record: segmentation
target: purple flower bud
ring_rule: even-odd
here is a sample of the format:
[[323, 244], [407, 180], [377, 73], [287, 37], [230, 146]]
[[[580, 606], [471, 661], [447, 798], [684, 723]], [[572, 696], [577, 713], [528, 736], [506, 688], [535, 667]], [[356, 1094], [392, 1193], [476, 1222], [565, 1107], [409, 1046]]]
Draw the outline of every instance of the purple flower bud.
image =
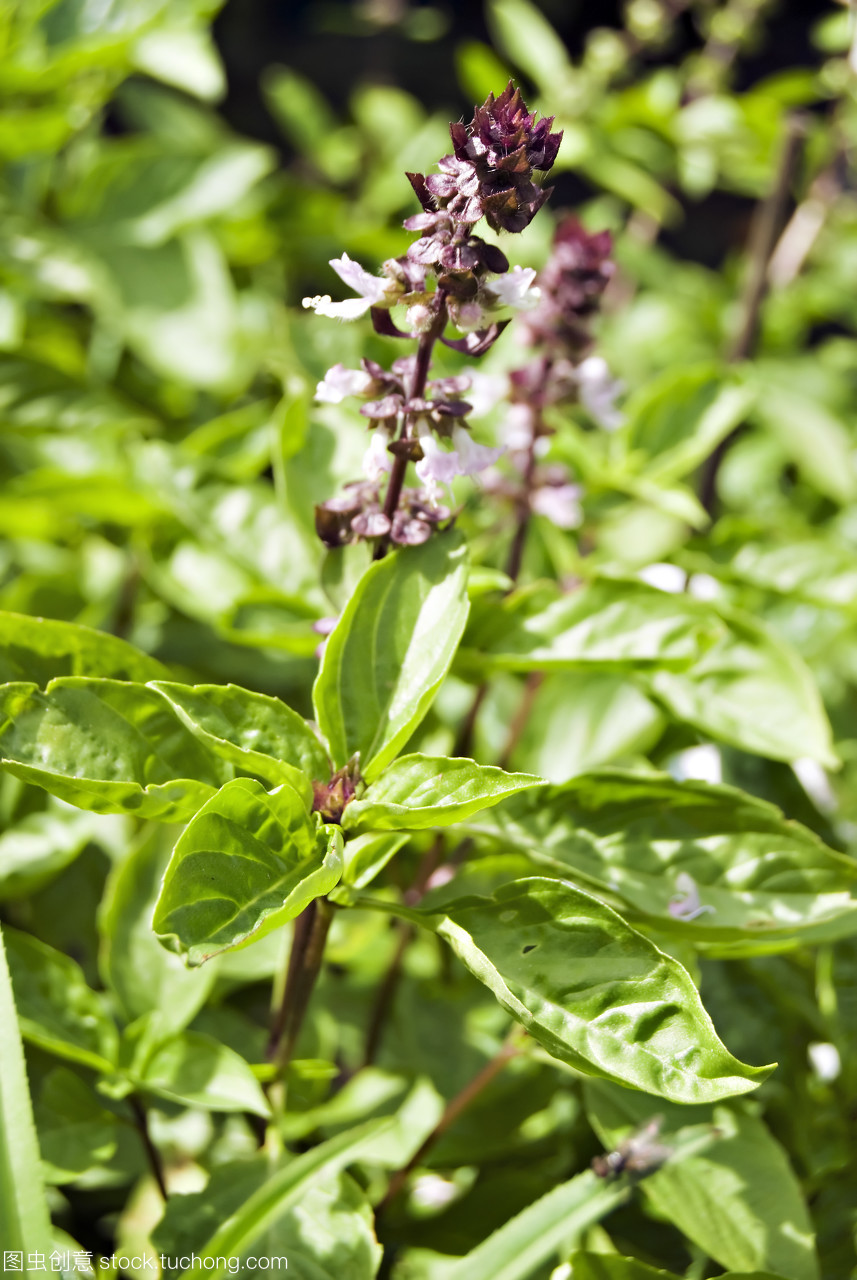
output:
[[354, 518], [351, 523], [352, 532], [359, 537], [368, 539], [384, 537], [390, 532], [391, 526], [390, 520], [381, 510], [362, 513]]
[[363, 416], [375, 420], [384, 421], [396, 418], [403, 408], [403, 398], [400, 394], [392, 393], [379, 400], [370, 402], [362, 405], [359, 411]]
[[400, 545], [407, 545], [411, 546], [420, 545], [428, 540], [432, 532], [432, 525], [425, 520], [411, 517], [405, 511], [399, 510], [394, 518], [391, 533], [391, 540]]
[[541, 296], [539, 304], [526, 318], [525, 323], [532, 343], [554, 348], [556, 356], [567, 355], [577, 356], [589, 344], [588, 322], [599, 306], [602, 295], [616, 268], [610, 258], [612, 244], [610, 232], [588, 234], [574, 216], [563, 219], [556, 231], [550, 258], [537, 278]]

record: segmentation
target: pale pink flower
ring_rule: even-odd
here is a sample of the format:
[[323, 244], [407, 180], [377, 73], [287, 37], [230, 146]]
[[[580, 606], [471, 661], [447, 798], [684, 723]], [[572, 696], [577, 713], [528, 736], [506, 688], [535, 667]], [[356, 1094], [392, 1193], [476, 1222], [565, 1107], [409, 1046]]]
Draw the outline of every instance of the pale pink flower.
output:
[[323, 380], [317, 384], [315, 395], [316, 401], [334, 404], [340, 403], [348, 396], [367, 394], [374, 381], [370, 375], [360, 370], [347, 369], [339, 362], [327, 371]]
[[541, 296], [539, 288], [533, 286], [536, 276], [535, 269], [516, 266], [506, 274], [499, 276], [483, 286], [483, 291], [494, 304], [516, 310], [529, 310], [537, 306]]
[[457, 426], [453, 428], [452, 437], [455, 452], [459, 461], [459, 475], [473, 475], [493, 465], [505, 451], [505, 446], [494, 447], [482, 445], [474, 441], [469, 433], [465, 428]]
[[362, 466], [363, 473], [370, 482], [378, 482], [383, 474], [391, 469], [391, 460], [387, 448], [389, 437], [381, 428], [376, 428], [372, 434], [370, 443], [363, 457]]
[[624, 414], [616, 407], [615, 401], [624, 388], [624, 383], [612, 377], [609, 367], [603, 357], [594, 355], [588, 357], [577, 367], [575, 375], [579, 390], [580, 402], [596, 422], [605, 430], [612, 431], [622, 426], [625, 420]]
[[557, 485], [545, 485], [537, 489], [531, 494], [530, 503], [532, 510], [537, 514], [544, 516], [559, 528], [568, 530], [576, 528], [582, 523], [583, 513], [580, 502], [583, 492], [582, 486], [570, 482]]
[[340, 259], [330, 260], [330, 264], [342, 280], [360, 296], [334, 303], [329, 295], [320, 295], [304, 298], [302, 304], [305, 308], [314, 310], [318, 315], [347, 320], [355, 319], [369, 311], [372, 306], [389, 305], [402, 290], [402, 286], [391, 278], [374, 276], [344, 253]]

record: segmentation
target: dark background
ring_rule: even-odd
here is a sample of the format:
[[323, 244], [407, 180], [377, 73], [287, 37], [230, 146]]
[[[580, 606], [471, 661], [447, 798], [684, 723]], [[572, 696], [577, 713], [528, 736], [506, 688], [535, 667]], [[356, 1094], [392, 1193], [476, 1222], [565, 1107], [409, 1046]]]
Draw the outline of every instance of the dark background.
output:
[[[363, 80], [384, 81], [405, 87], [429, 107], [447, 106], [461, 115], [474, 105], [465, 99], [455, 76], [454, 50], [462, 40], [475, 39], [491, 43], [481, 4], [421, 3], [417, 0], [366, 0], [229, 0], [215, 23], [215, 34], [227, 69], [229, 92], [224, 113], [237, 130], [281, 146], [283, 141], [265, 108], [258, 86], [263, 69], [277, 62], [294, 68], [314, 81], [331, 103], [343, 107], [353, 86]], [[784, 0], [768, 7], [761, 46], [737, 65], [734, 87], [742, 89], [776, 70], [816, 63], [818, 55], [811, 45], [808, 32], [815, 21], [832, 11], [826, 0]], [[588, 31], [596, 27], [620, 27], [623, 5], [608, 0], [534, 0], [564, 40], [573, 57], [580, 54]], [[675, 41], [648, 62], [670, 61], [703, 43], [691, 18], [686, 14], [679, 19]], [[429, 15], [429, 30], [434, 22], [443, 32], [434, 40], [416, 39], [405, 33], [415, 12]], [[373, 12], [403, 15], [398, 22], [383, 23], [365, 16]]]
[[[276, 146], [287, 164], [291, 153], [265, 104], [260, 84], [266, 69], [277, 64], [291, 67], [310, 79], [338, 111], [346, 110], [350, 92], [363, 81], [389, 83], [405, 88], [430, 108], [447, 109], [450, 119], [469, 118], [474, 104], [466, 97], [456, 77], [455, 50], [466, 39], [492, 44], [482, 4], [423, 3], [411, 0], [229, 0], [215, 23], [215, 34], [228, 75], [228, 94], [222, 109], [228, 122], [239, 132]], [[781, 0], [766, 7], [756, 42], [734, 65], [731, 85], [739, 91], [780, 70], [819, 63], [819, 54], [809, 39], [813, 23], [834, 11], [827, 0]], [[661, 232], [661, 241], [681, 257], [715, 268], [745, 243], [753, 201], [719, 190], [697, 203], [682, 198], [686, 215], [679, 225]], [[621, 27], [624, 5], [611, 0], [534, 0], [574, 56], [580, 56], [588, 32], [596, 27]], [[676, 22], [671, 43], [645, 56], [646, 67], [673, 62], [705, 43], [692, 17], [685, 12]], [[568, 172], [557, 175], [554, 204], [572, 208], [595, 194], [585, 181]], [[423, 23], [423, 38], [415, 38], [413, 27]]]

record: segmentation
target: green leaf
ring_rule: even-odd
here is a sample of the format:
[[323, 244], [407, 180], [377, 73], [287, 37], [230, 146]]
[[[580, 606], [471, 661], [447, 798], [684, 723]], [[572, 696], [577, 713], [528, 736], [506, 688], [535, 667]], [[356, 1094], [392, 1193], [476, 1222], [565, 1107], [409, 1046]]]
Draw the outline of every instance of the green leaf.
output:
[[94, 676], [141, 681], [161, 678], [168, 673], [159, 662], [112, 635], [73, 623], [44, 618], [35, 618], [11, 612], [0, 612], [0, 678], [2, 682], [31, 681], [43, 686], [58, 676]]
[[[579, 879], [661, 930], [738, 954], [851, 935], [857, 927], [854, 861], [828, 849], [811, 830], [784, 818], [778, 808], [735, 788], [694, 781], [678, 782], [664, 774], [636, 775], [614, 769], [581, 776], [564, 785], [530, 792], [466, 824], [465, 833], [485, 838], [497, 848], [525, 851], [534, 862]], [[704, 911], [693, 918], [676, 918], [670, 911], [670, 903], [695, 892]]]
[[[675, 1273], [649, 1266], [635, 1259], [612, 1254], [598, 1253], [589, 1253], [581, 1251], [572, 1254], [570, 1260], [574, 1280], [683, 1280]], [[726, 1280], [726, 1276], [720, 1276], [717, 1280]]]
[[724, 625], [709, 606], [689, 596], [668, 594], [638, 582], [601, 578], [564, 594], [551, 584], [538, 584], [515, 593], [499, 603], [476, 610], [465, 637], [462, 655], [478, 673], [484, 672], [485, 664], [498, 669], [521, 670], [623, 665], [687, 667], [727, 631]]
[[388, 767], [379, 780], [370, 785], [362, 797], [348, 805], [343, 816], [343, 829], [358, 831], [432, 828], [459, 822], [513, 794], [540, 784], [541, 779], [531, 775], [506, 773], [500, 768], [479, 765], [470, 759], [460, 758], [451, 759], [414, 754], [399, 758]]
[[408, 840], [408, 833], [390, 833], [383, 832], [363, 835], [348, 840], [344, 847], [344, 858], [343, 883], [356, 889], [362, 888], [369, 884], [398, 851]]
[[4, 1248], [25, 1253], [32, 1251], [50, 1252], [51, 1224], [39, 1163], [39, 1152], [22, 1045], [18, 1029], [13, 991], [4, 951], [5, 929], [0, 935], [0, 1025], [4, 1031], [0, 1039], [0, 1179], [0, 1227]]
[[23, 932], [6, 928], [5, 934], [8, 959], [21, 1033], [24, 1039], [54, 1055], [90, 1067], [99, 1072], [112, 1073], [117, 1058], [118, 1038], [115, 1026], [106, 1009], [103, 998], [87, 985], [80, 967], [69, 957]]
[[857, 493], [857, 473], [854, 466], [852, 440], [847, 426], [823, 404], [792, 386], [784, 389], [775, 374], [762, 378], [754, 414], [777, 439], [807, 479], [819, 492], [841, 504], [851, 503]]
[[[372, 1214], [364, 1192], [349, 1175], [341, 1173], [315, 1180], [302, 1195], [299, 1203], [278, 1213], [241, 1258], [266, 1257], [265, 1269], [276, 1269], [266, 1259], [288, 1257], [288, 1270], [308, 1280], [370, 1280], [376, 1273], [381, 1254], [373, 1229]], [[215, 1167], [204, 1191], [171, 1198], [152, 1237], [159, 1253], [177, 1257], [195, 1253], [215, 1228], [239, 1209], [250, 1194], [263, 1188], [272, 1172], [269, 1160], [261, 1155], [252, 1160], [235, 1161]]]
[[754, 392], [747, 386], [724, 380], [723, 374], [714, 366], [707, 365], [691, 369], [673, 368], [651, 381], [627, 404], [629, 448], [645, 451], [644, 475], [663, 484], [681, 478], [698, 466], [745, 417], [754, 399]]
[[491, 898], [465, 898], [448, 904], [438, 930], [472, 972], [492, 990], [496, 998], [551, 1054], [586, 1074], [598, 1075], [681, 1103], [713, 1101], [752, 1090], [773, 1068], [745, 1066], [722, 1046], [687, 971], [628, 925], [614, 910], [565, 882], [532, 877], [500, 887]]
[[566, 49], [561, 39], [540, 10], [528, 0], [490, 0], [487, 11], [487, 17], [494, 40], [500, 51], [525, 72], [529, 78], [545, 92], [556, 93], [556, 87], [568, 78], [572, 70]]
[[27, 815], [0, 834], [0, 900], [18, 899], [36, 892], [76, 858], [90, 840], [97, 840], [100, 832], [104, 831], [104, 823], [123, 823], [121, 819], [107, 818], [71, 808], [58, 801], [50, 801], [47, 809]]
[[129, 1023], [146, 1014], [156, 1014], [159, 1030], [164, 1034], [180, 1031], [189, 1024], [207, 999], [217, 975], [217, 961], [201, 969], [188, 970], [179, 957], [160, 945], [152, 931], [152, 915], [171, 850], [167, 831], [156, 826], [147, 838], [134, 847], [113, 870], [108, 878], [98, 917], [100, 937], [99, 968], [105, 984], [117, 999], [122, 1014]]
[[296, 916], [313, 899], [330, 891], [340, 878], [342, 866], [342, 837], [338, 828], [318, 826], [316, 819], [308, 814], [298, 794], [286, 784], [269, 793], [255, 780], [240, 778], [226, 784], [196, 815], [176, 844], [154, 913], [153, 928], [193, 966], [253, 936], [257, 939]]
[[650, 689], [672, 714], [714, 738], [770, 758], [789, 761], [808, 756], [831, 768], [840, 763], [833, 749], [830, 726], [814, 678], [799, 654], [758, 620], [732, 610], [724, 615], [730, 631], [684, 672], [657, 671], [651, 678]]
[[[658, 1140], [669, 1148], [688, 1127], [707, 1122], [715, 1124], [721, 1136], [709, 1149], [692, 1155], [674, 1166], [669, 1162], [644, 1182], [643, 1189], [658, 1214], [664, 1216], [722, 1266], [738, 1271], [770, 1271], [792, 1280], [819, 1280], [819, 1266], [815, 1251], [813, 1227], [799, 1183], [781, 1146], [773, 1138], [764, 1123], [741, 1104], [708, 1108], [666, 1106], [661, 1112], [663, 1120]], [[600, 1137], [610, 1148], [619, 1144], [637, 1126], [651, 1118], [649, 1105], [635, 1096], [591, 1082], [586, 1085], [587, 1111]]]
[[257, 775], [272, 786], [285, 781], [306, 797], [308, 808], [312, 802], [311, 780], [326, 780], [331, 773], [326, 753], [304, 719], [278, 699], [246, 690], [234, 685], [207, 685], [189, 686], [160, 681], [153, 684], [171, 704], [186, 727], [209, 749], [244, 771]]
[[247, 1112], [266, 1117], [271, 1113], [261, 1088], [246, 1061], [231, 1049], [209, 1036], [195, 1031], [184, 1031], [160, 1043], [146, 1059], [143, 1069], [132, 1074], [141, 1089], [180, 1104], [221, 1112]]
[[[574, 1280], [683, 1280], [675, 1273], [649, 1266], [635, 1259], [604, 1253], [589, 1253], [580, 1251], [571, 1255], [570, 1263]], [[729, 1271], [718, 1276], [716, 1280], [783, 1280], [782, 1276], [776, 1276], [769, 1272], [754, 1271], [750, 1273]]]
[[647, 753], [657, 742], [665, 728], [665, 715], [625, 674], [591, 671], [570, 671], [551, 673], [540, 684], [528, 719], [512, 757], [514, 766], [539, 774], [547, 780], [560, 783], [581, 772]]
[[425, 715], [452, 661], [469, 609], [466, 595], [467, 551], [457, 534], [446, 534], [430, 539], [424, 546], [396, 551], [373, 565], [362, 578], [327, 643], [313, 694], [317, 721], [329, 743], [335, 766], [341, 766], [359, 752], [361, 772], [368, 782], [377, 776], [397, 754]]
[[59, 1184], [73, 1180], [89, 1170], [110, 1160], [116, 1148], [117, 1118], [100, 1104], [92, 1089], [74, 1072], [64, 1067], [56, 1067], [47, 1072], [42, 1080], [35, 1102], [35, 1114], [44, 1175], [47, 1181]]
[[[217, 1228], [198, 1252], [199, 1259], [227, 1259], [242, 1255], [255, 1244], [261, 1235], [279, 1215], [296, 1204], [316, 1182], [330, 1177], [350, 1164], [375, 1137], [393, 1122], [373, 1120], [336, 1136], [297, 1157], [275, 1173]], [[205, 1272], [216, 1280], [228, 1274], [226, 1266], [216, 1264]]]
[[52, 681], [43, 693], [31, 684], [10, 684], [0, 688], [0, 716], [5, 722], [0, 733], [1, 764], [15, 775], [40, 786], [72, 804], [99, 812], [128, 812], [172, 822], [187, 819], [205, 802], [223, 779], [223, 768], [217, 758], [208, 755], [155, 688], [117, 681], [68, 677]]
[[445, 1280], [529, 1280], [539, 1267], [559, 1251], [563, 1244], [599, 1221], [629, 1198], [629, 1189], [604, 1180], [588, 1170], [557, 1187], [518, 1214], [445, 1272]]

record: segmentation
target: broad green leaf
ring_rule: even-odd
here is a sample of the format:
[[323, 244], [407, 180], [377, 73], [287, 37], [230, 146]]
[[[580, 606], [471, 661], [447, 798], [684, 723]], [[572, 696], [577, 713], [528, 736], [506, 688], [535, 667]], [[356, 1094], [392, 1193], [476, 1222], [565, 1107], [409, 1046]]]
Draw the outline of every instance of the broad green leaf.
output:
[[312, 801], [311, 780], [327, 780], [331, 771], [326, 754], [304, 719], [278, 699], [230, 685], [209, 685], [189, 686], [156, 681], [154, 685], [171, 704], [184, 724], [206, 747], [246, 772], [256, 774], [273, 786], [285, 781], [305, 796], [309, 807]]
[[857, 929], [857, 868], [852, 860], [830, 850], [809, 829], [785, 818], [777, 807], [734, 788], [695, 781], [678, 782], [664, 774], [636, 775], [614, 769], [581, 776], [562, 786], [533, 791], [465, 824], [466, 833], [486, 838], [494, 847], [525, 852], [536, 863], [574, 877], [661, 930], [739, 954], [850, 935]]
[[344, 855], [343, 884], [358, 889], [367, 886], [408, 840], [408, 833], [379, 833], [369, 833], [348, 840], [344, 847]]
[[846, 424], [820, 402], [794, 387], [786, 389], [777, 384], [777, 377], [764, 377], [756, 400], [754, 414], [777, 439], [807, 479], [819, 492], [841, 504], [851, 503], [857, 491], [857, 471], [854, 466], [852, 441]]
[[69, 957], [23, 932], [7, 929], [5, 933], [7, 953], [21, 1032], [24, 1039], [53, 1055], [90, 1067], [99, 1072], [112, 1072], [117, 1058], [118, 1038], [115, 1026], [106, 1009], [104, 999], [87, 985], [80, 967]]
[[340, 878], [342, 866], [342, 836], [337, 828], [319, 826], [296, 792], [285, 783], [270, 793], [255, 780], [240, 778], [227, 783], [194, 817], [177, 843], [167, 870], [152, 921], [155, 931], [194, 966], [254, 935], [256, 939], [298, 915], [309, 902], [332, 889]]
[[154, 688], [117, 681], [69, 677], [52, 681], [43, 693], [31, 684], [10, 684], [0, 688], [0, 715], [4, 720], [0, 741], [3, 766], [26, 781], [33, 782], [69, 803], [98, 812], [129, 812], [168, 821], [188, 819], [210, 796], [224, 778], [225, 765], [206, 753], [163, 697]]
[[417, 829], [448, 825], [461, 821], [515, 793], [540, 784], [541, 780], [531, 775], [507, 773], [496, 767], [479, 765], [470, 759], [434, 757], [415, 754], [402, 757], [392, 763], [358, 800], [348, 805], [343, 816], [343, 826], [346, 830], [363, 831], [375, 829]]
[[561, 39], [540, 10], [528, 0], [490, 0], [487, 11], [489, 25], [499, 50], [519, 67], [546, 93], [550, 90], [555, 93], [557, 84], [565, 81], [571, 72], [568, 54]]
[[3, 946], [5, 930], [0, 935], [0, 1025], [4, 1031], [0, 1039], [0, 1186], [0, 1234], [5, 1248], [27, 1254], [31, 1251], [50, 1252], [51, 1224], [39, 1163], [39, 1152], [22, 1045], [18, 1030], [14, 997]]
[[585, 1073], [600, 1076], [682, 1103], [713, 1101], [752, 1090], [774, 1068], [746, 1066], [738, 1061], [721, 1045], [687, 970], [629, 926], [614, 910], [565, 882], [532, 877], [502, 886], [489, 898], [465, 898], [448, 904], [438, 930], [472, 972], [492, 990], [499, 1003], [556, 1057]]
[[[707, 1122], [715, 1124], [721, 1136], [709, 1149], [690, 1156], [677, 1165], [668, 1163], [644, 1182], [644, 1192], [657, 1210], [723, 1266], [738, 1271], [770, 1271], [792, 1280], [818, 1280], [819, 1272], [812, 1224], [799, 1183], [781, 1146], [774, 1140], [763, 1121], [739, 1103], [706, 1108], [668, 1106], [660, 1110], [663, 1120], [658, 1140], [669, 1148], [688, 1127]], [[637, 1126], [651, 1117], [649, 1105], [633, 1095], [591, 1082], [586, 1085], [587, 1112], [603, 1141], [613, 1148]]]
[[129, 1022], [150, 1013], [155, 1015], [162, 1034], [181, 1031], [190, 1022], [209, 996], [218, 971], [216, 961], [202, 969], [189, 970], [177, 955], [163, 947], [152, 932], [152, 914], [171, 849], [168, 830], [156, 826], [114, 869], [108, 879], [98, 918], [100, 937], [99, 969], [105, 984], [117, 999], [122, 1015]]
[[742, 542], [724, 568], [728, 575], [778, 593], [823, 606], [832, 606], [853, 612], [857, 599], [857, 558], [851, 548], [838, 539], [830, 536], [796, 540], [792, 538], [778, 545], [754, 540]]
[[527, 1280], [567, 1242], [606, 1216], [630, 1198], [628, 1188], [603, 1180], [588, 1170], [557, 1187], [525, 1209], [445, 1272], [446, 1280]]
[[797, 652], [756, 619], [732, 611], [725, 616], [730, 631], [687, 670], [679, 672], [660, 670], [652, 675], [649, 688], [674, 716], [700, 729], [703, 733], [749, 752], [787, 761], [808, 756], [832, 768], [839, 763], [832, 746], [830, 726], [814, 678]]
[[[238, 1257], [249, 1251], [279, 1215], [299, 1202], [316, 1182], [328, 1179], [354, 1161], [381, 1131], [393, 1122], [381, 1120], [368, 1122], [328, 1140], [296, 1158], [275, 1173], [260, 1187], [249, 1195], [242, 1205], [217, 1227], [196, 1255], [202, 1260]], [[229, 1274], [227, 1266], [216, 1263], [205, 1271], [215, 1280]]]
[[115, 636], [73, 623], [44, 618], [35, 618], [11, 612], [0, 612], [0, 678], [3, 682], [32, 681], [42, 686], [58, 676], [104, 677], [142, 681], [161, 678], [167, 674], [163, 665]]
[[[676, 1273], [652, 1267], [637, 1260], [613, 1254], [586, 1252], [573, 1253], [570, 1260], [574, 1280], [683, 1280]], [[784, 1280], [783, 1277], [760, 1271], [742, 1272], [729, 1271], [718, 1276], [716, 1280]]]
[[104, 824], [118, 823], [121, 831], [123, 820], [90, 813], [72, 808], [59, 801], [50, 800], [46, 810], [29, 814], [5, 830], [0, 837], [0, 900], [18, 899], [34, 893], [76, 858], [90, 840], [96, 840], [106, 830]]
[[644, 469], [645, 476], [663, 483], [679, 479], [698, 466], [745, 416], [755, 397], [748, 387], [728, 381], [716, 367], [707, 365], [693, 369], [673, 368], [651, 381], [631, 399], [627, 406], [629, 447], [643, 451], [647, 459]]
[[188, 1106], [223, 1112], [247, 1112], [268, 1117], [270, 1110], [262, 1090], [246, 1061], [230, 1048], [207, 1035], [194, 1031], [184, 1031], [160, 1043], [146, 1059], [144, 1067], [135, 1077], [140, 1088], [157, 1096]]
[[724, 624], [708, 605], [684, 594], [674, 596], [638, 582], [602, 579], [582, 585], [566, 595], [550, 584], [541, 584], [515, 593], [500, 603], [474, 611], [474, 618], [465, 635], [462, 657], [479, 674], [486, 664], [499, 669], [520, 670], [622, 665], [629, 666], [687, 667], [727, 632]]
[[[265, 1269], [274, 1269], [267, 1259], [288, 1257], [288, 1270], [307, 1280], [372, 1280], [380, 1261], [381, 1251], [374, 1234], [371, 1210], [364, 1193], [347, 1174], [341, 1173], [315, 1180], [303, 1193], [299, 1204], [285, 1208], [241, 1255], [245, 1262], [250, 1258], [266, 1258]], [[253, 1159], [216, 1166], [204, 1191], [170, 1198], [153, 1238], [158, 1250], [169, 1256], [187, 1256], [197, 1250], [219, 1224], [236, 1212], [251, 1193], [261, 1190], [272, 1173], [269, 1159], [259, 1156]]]
[[116, 1148], [117, 1117], [102, 1106], [93, 1090], [74, 1072], [64, 1067], [56, 1067], [47, 1072], [41, 1081], [35, 1101], [35, 1115], [44, 1176], [47, 1181], [61, 1184], [72, 1180], [91, 1169], [109, 1161]]
[[313, 694], [317, 720], [330, 745], [335, 766], [341, 766], [359, 752], [362, 777], [371, 782], [398, 753], [426, 713], [455, 653], [468, 612], [466, 593], [467, 556], [465, 546], [456, 534], [443, 534], [418, 547], [398, 550], [373, 565], [363, 576], [327, 643]]
[[528, 719], [512, 757], [514, 766], [539, 774], [550, 782], [560, 783], [581, 772], [646, 753], [655, 745], [665, 728], [665, 717], [660, 708], [623, 674], [592, 671], [551, 672], [540, 685]]
[[[678, 1274], [653, 1267], [634, 1259], [613, 1254], [591, 1253], [580, 1251], [572, 1254], [570, 1260], [574, 1280], [683, 1280]], [[718, 1280], [727, 1280], [722, 1275]]]

